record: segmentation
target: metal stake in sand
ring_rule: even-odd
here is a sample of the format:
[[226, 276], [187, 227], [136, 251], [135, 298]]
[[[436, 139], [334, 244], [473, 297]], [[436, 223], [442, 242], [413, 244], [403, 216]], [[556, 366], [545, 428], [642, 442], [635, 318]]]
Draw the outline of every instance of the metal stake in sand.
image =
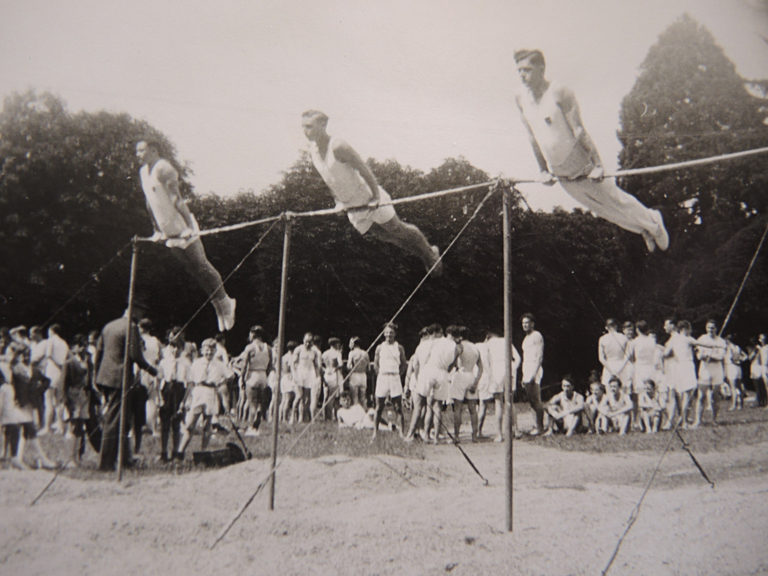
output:
[[503, 258], [504, 278], [503, 282], [504, 292], [504, 326], [505, 348], [504, 352], [505, 372], [505, 394], [504, 407], [507, 413], [506, 426], [506, 524], [509, 532], [513, 532], [513, 448], [515, 424], [513, 398], [511, 363], [512, 331], [512, 309], [511, 246], [510, 205], [509, 198], [511, 190], [508, 186], [503, 191]]
[[285, 221], [283, 255], [281, 278], [281, 284], [280, 305], [278, 323], [277, 377], [274, 402], [275, 410], [273, 417], [273, 435], [271, 459], [270, 467], [272, 471], [270, 478], [269, 510], [274, 510], [275, 488], [279, 422], [280, 388], [282, 373], [282, 361], [284, 341], [285, 314], [287, 291], [288, 268], [290, 248], [291, 220], [291, 214], [285, 214]]
[[119, 424], [117, 475], [118, 482], [122, 480], [123, 470], [123, 457], [125, 450], [125, 432], [126, 408], [128, 385], [128, 380], [132, 366], [130, 351], [131, 347], [132, 324], [135, 284], [136, 269], [138, 248], [137, 237], [132, 238], [132, 255], [130, 273], [127, 316], [128, 316], [126, 328], [121, 389], [121, 400]]

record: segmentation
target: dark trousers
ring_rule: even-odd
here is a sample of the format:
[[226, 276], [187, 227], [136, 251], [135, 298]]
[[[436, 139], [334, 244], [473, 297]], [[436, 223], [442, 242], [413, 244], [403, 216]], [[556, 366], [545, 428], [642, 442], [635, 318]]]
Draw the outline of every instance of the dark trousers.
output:
[[768, 405], [768, 391], [765, 382], [763, 378], [758, 378], [754, 380], [756, 392], [757, 400], [757, 406], [764, 407]]
[[176, 453], [179, 447], [182, 415], [179, 411], [185, 394], [185, 387], [183, 383], [179, 382], [164, 382], [161, 391], [162, 405], [159, 409], [159, 413], [161, 429], [161, 456], [166, 460], [168, 456], [168, 445], [171, 435], [173, 440], [172, 449], [172, 453]]
[[[100, 387], [105, 399], [105, 405], [103, 419], [99, 469], [103, 471], [111, 471], [115, 469], [118, 455], [118, 445], [121, 404], [121, 388]], [[125, 428], [123, 461], [124, 465], [130, 461], [130, 448], [127, 439], [128, 423], [130, 419], [130, 414], [126, 413], [126, 424]]]
[[136, 453], [140, 452], [143, 435], [143, 429], [146, 423], [146, 404], [148, 397], [148, 391], [142, 384], [136, 384], [129, 389], [127, 396], [127, 421], [126, 428], [130, 423], [130, 427], [133, 431], [134, 439], [134, 450]]

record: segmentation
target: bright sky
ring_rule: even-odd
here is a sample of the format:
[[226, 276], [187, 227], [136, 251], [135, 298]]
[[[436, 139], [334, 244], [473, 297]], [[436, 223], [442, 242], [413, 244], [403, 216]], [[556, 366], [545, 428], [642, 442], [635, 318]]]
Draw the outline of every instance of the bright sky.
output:
[[[289, 0], [138, 0], [105, 2], [101, 0], [0, 0], [0, 96], [30, 88], [53, 91], [65, 100], [71, 112], [108, 110], [147, 120], [175, 142], [180, 158], [194, 169], [192, 181], [199, 193], [231, 194], [249, 188], [258, 191], [279, 180], [307, 144], [300, 129], [300, 113], [307, 108], [322, 108], [330, 117], [329, 132], [347, 139], [364, 158], [391, 159], [428, 172], [446, 158], [461, 155], [491, 175], [526, 176], [536, 174], [536, 164], [510, 99], [518, 85], [511, 52], [520, 47], [540, 47], [546, 55], [548, 76], [575, 89], [584, 119], [609, 169], [616, 167], [619, 102], [631, 90], [641, 62], [662, 31], [685, 11], [708, 28], [746, 78], [768, 78], [768, 15], [766, 0], [645, 0], [637, 3], [612, 0], [327, 0], [320, 2]], [[574, 206], [573, 202], [557, 187], [529, 189], [533, 207]]]

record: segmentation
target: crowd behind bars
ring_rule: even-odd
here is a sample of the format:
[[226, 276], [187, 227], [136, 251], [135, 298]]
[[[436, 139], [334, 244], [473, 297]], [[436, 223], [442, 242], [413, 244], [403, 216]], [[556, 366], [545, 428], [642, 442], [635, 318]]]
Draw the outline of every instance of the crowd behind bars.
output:
[[[505, 339], [489, 331], [479, 343], [471, 341], [466, 327], [434, 324], [419, 331], [420, 342], [409, 357], [397, 339], [396, 325], [387, 324], [371, 358], [359, 336], [350, 337], [346, 350], [341, 340], [305, 333], [301, 342], [287, 341], [282, 358], [277, 358], [277, 341], [269, 344], [262, 326], [251, 327], [247, 346], [237, 355], [229, 356], [222, 333], [199, 344], [187, 341], [177, 327], [167, 331], [162, 341], [154, 335], [151, 321], [145, 317], [138, 322], [142, 356], [157, 374], [133, 366], [127, 397], [127, 424], [134, 453], [141, 456], [143, 433], [160, 436], [160, 461], [181, 460], [200, 419], [202, 449], [207, 448], [211, 435], [241, 426], [246, 437], [262, 434], [262, 423], [277, 417], [291, 427], [317, 418], [338, 422], [339, 427], [372, 431], [374, 440], [380, 428], [397, 431], [407, 443], [417, 438], [425, 442], [460, 441], [464, 409], [469, 416], [471, 441], [481, 440], [487, 414], [495, 416], [494, 441], [502, 441], [504, 426]], [[718, 406], [726, 398], [729, 411], [743, 409], [748, 396], [758, 408], [768, 406], [768, 339], [761, 333], [743, 348], [729, 335], [720, 338], [715, 320], [708, 320], [700, 337], [694, 339], [689, 321], [664, 320], [662, 338], [644, 321], [618, 323], [610, 318], [597, 344], [597, 359], [602, 367], [592, 372], [585, 384], [565, 375], [560, 381], [561, 392], [542, 402], [544, 339], [530, 313], [523, 316], [522, 356], [513, 345], [510, 352], [513, 389], [531, 404], [536, 422], [529, 435], [652, 432], [703, 425], [705, 411], [712, 425], [718, 425]], [[39, 436], [59, 432], [72, 440], [72, 460], [79, 465], [89, 442], [98, 453], [101, 446], [103, 394], [95, 380], [101, 336], [98, 330], [64, 339], [61, 325], [54, 324], [44, 331], [40, 326], [0, 328], [0, 417], [4, 438], [3, 456], [14, 468], [55, 467], [40, 444]], [[279, 365], [281, 374], [279, 406], [274, 399]], [[515, 386], [522, 366], [521, 391]], [[24, 459], [30, 447], [37, 453]], [[514, 426], [516, 436], [524, 433]]]

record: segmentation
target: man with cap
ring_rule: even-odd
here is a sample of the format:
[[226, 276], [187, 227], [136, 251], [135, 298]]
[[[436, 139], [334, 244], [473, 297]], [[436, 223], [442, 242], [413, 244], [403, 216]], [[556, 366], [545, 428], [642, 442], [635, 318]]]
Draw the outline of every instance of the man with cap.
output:
[[[132, 303], [130, 320], [128, 308], [121, 317], [106, 324], [102, 330], [97, 343], [95, 359], [96, 374], [95, 383], [102, 393], [105, 401], [99, 469], [105, 471], [114, 470], [117, 461], [119, 426], [122, 401], [122, 386], [126, 345], [126, 336], [128, 336], [128, 361], [130, 365], [127, 372], [130, 378], [134, 375], [133, 364], [155, 376], [158, 372], [143, 356], [141, 339], [136, 322], [147, 311], [147, 306], [143, 298], [137, 296]], [[127, 441], [124, 441], [124, 461], [128, 462], [129, 447]], [[128, 425], [123, 427], [127, 433]], [[130, 386], [132, 382], [127, 382], [126, 386]]]
[[566, 192], [599, 216], [629, 231], [642, 235], [649, 253], [657, 247], [662, 250], [668, 249], [669, 240], [660, 212], [646, 207], [633, 196], [618, 188], [613, 181], [604, 179], [604, 169], [596, 146], [583, 125], [578, 104], [573, 93], [569, 88], [551, 82], [545, 78], [545, 59], [540, 50], [519, 50], [513, 53], [518, 72], [526, 91], [514, 97], [546, 185], [552, 185], [556, 177]]

